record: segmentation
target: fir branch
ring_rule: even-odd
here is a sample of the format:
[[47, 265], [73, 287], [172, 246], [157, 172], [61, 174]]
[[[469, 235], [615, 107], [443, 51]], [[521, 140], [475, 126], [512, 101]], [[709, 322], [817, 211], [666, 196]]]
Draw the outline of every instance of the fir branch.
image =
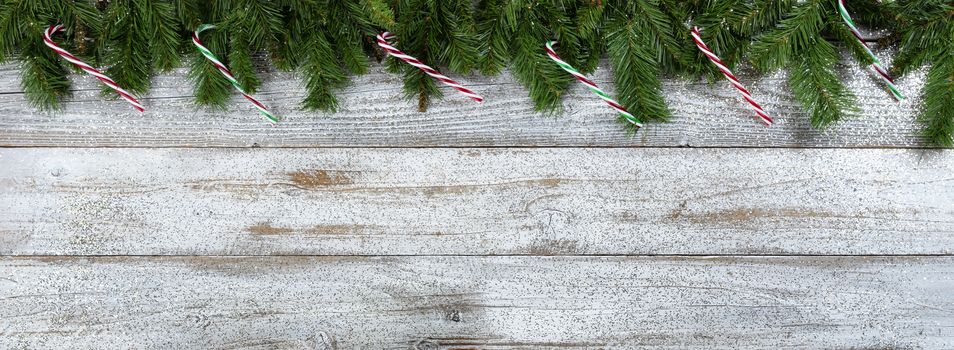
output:
[[[367, 71], [368, 59], [363, 50], [362, 33], [375, 30], [370, 27], [373, 20], [363, 11], [363, 7], [333, 1], [325, 3], [309, 3], [296, 5], [310, 14], [302, 14], [294, 12], [292, 20], [294, 24], [290, 28], [290, 35], [302, 43], [300, 47], [303, 52], [300, 70], [305, 77], [306, 98], [302, 102], [302, 107], [309, 110], [335, 111], [337, 107], [337, 99], [334, 93], [349, 82], [343, 66], [353, 73], [361, 74]], [[332, 37], [326, 33], [336, 33]]]
[[581, 43], [580, 56], [580, 60], [578, 68], [581, 72], [591, 72], [595, 71], [599, 64], [605, 47], [602, 37], [602, 29], [605, 23], [605, 7], [602, 0], [597, 1], [591, 0], [583, 3], [577, 10], [574, 16], [577, 34]]
[[[562, 109], [561, 97], [573, 79], [546, 56], [543, 46], [546, 40], [554, 38], [559, 42], [557, 51], [564, 60], [584, 73], [592, 71], [601, 50], [596, 23], [604, 21], [599, 16], [604, 9], [580, 9], [578, 3], [564, 0], [541, 1], [521, 0], [484, 0], [481, 4], [481, 17], [485, 24], [481, 26], [482, 58], [480, 65], [483, 72], [498, 73], [509, 57], [511, 73], [527, 89], [536, 110], [552, 112]], [[581, 12], [582, 19], [574, 17]], [[597, 3], [583, 6], [599, 6]]]
[[347, 81], [347, 77], [335, 58], [335, 54], [329, 41], [322, 32], [315, 31], [310, 38], [308, 47], [302, 67], [302, 71], [305, 75], [305, 87], [308, 94], [302, 103], [303, 108], [314, 110], [336, 111], [337, 107], [337, 99], [334, 94], [335, 89], [342, 87]]
[[[205, 57], [197, 52], [194, 52], [191, 59], [189, 76], [194, 85], [194, 93], [196, 104], [203, 105], [219, 108], [224, 108], [229, 100], [232, 93], [232, 87], [226, 78], [221, 75], [212, 63], [208, 61]], [[223, 63], [228, 65], [228, 58], [225, 54], [226, 50], [226, 35], [222, 34], [220, 30], [210, 30], [202, 33], [202, 42], [211, 51], [216, 54]]]
[[858, 112], [855, 102], [855, 97], [839, 79], [832, 67], [839, 61], [839, 56], [834, 46], [823, 40], [819, 40], [813, 45], [806, 46], [800, 53], [795, 65], [789, 72], [789, 82], [795, 97], [810, 114], [812, 127], [822, 128], [836, 121]]
[[[660, 68], [655, 61], [656, 53], [647, 42], [651, 41], [645, 28], [635, 19], [616, 18], [608, 23], [606, 37], [609, 57], [613, 68], [614, 81], [617, 88], [618, 100], [633, 114], [638, 118], [645, 121], [655, 120], [660, 121], [668, 120], [671, 114], [661, 93], [661, 84], [659, 78]], [[626, 122], [625, 118], [620, 121]]]
[[[21, 85], [30, 104], [44, 110], [59, 109], [59, 99], [69, 94], [70, 81], [66, 78], [70, 70], [55, 53], [43, 44], [42, 35], [49, 25], [60, 23], [66, 25], [66, 32], [62, 35], [57, 35], [57, 42], [59, 46], [69, 49], [75, 46], [75, 30], [82, 25], [82, 30], [89, 29], [91, 37], [97, 35], [101, 29], [99, 13], [86, 1], [37, 0], [27, 1], [18, 1], [6, 0], [0, 6], [0, 61], [11, 55], [16, 55], [22, 66], [21, 74]], [[74, 51], [80, 59], [96, 63], [87, 56]]]
[[147, 21], [147, 28], [152, 28], [152, 35], [150, 39], [150, 53], [154, 61], [152, 66], [162, 72], [167, 72], [179, 66], [181, 62], [179, 52], [179, 48], [184, 38], [179, 33], [181, 27], [175, 16], [175, 6], [169, 2], [156, 0], [139, 0], [147, 10], [143, 11], [151, 15], [146, 17]]
[[688, 16], [689, 9], [668, 1], [651, 1], [637, 2], [618, 1], [608, 3], [611, 10], [606, 27], [606, 46], [613, 68], [614, 77], [620, 102], [640, 119], [651, 121], [667, 121], [671, 115], [661, 91], [660, 75], [665, 71], [673, 71], [690, 66], [687, 62], [689, 55], [678, 42], [676, 31], [681, 27], [673, 22], [673, 18]]
[[[107, 43], [100, 48], [105, 51], [104, 56], [110, 66], [105, 72], [125, 89], [138, 94], [146, 92], [150, 85], [151, 68], [153, 64], [151, 45], [151, 36], [152, 28], [147, 26], [146, 17], [154, 15], [146, 13], [152, 9], [145, 3], [149, 0], [114, 0], [107, 5], [105, 20], [107, 26], [104, 31], [104, 38]], [[113, 90], [103, 86], [104, 95]]]
[[19, 59], [21, 63], [21, 85], [30, 104], [42, 110], [56, 110], [60, 108], [59, 99], [70, 95], [70, 82], [67, 78], [68, 71], [59, 61], [59, 57], [45, 46], [37, 39], [30, 43], [26, 43], [21, 48]]
[[821, 31], [825, 23], [825, 14], [826, 8], [821, 4], [821, 0], [810, 0], [807, 2], [796, 5], [790, 16], [782, 20], [776, 29], [760, 36], [751, 48], [752, 62], [755, 67], [763, 71], [772, 71], [784, 68], [797, 56], [811, 47], [817, 41], [824, 40], [821, 36]]
[[782, 20], [795, 3], [795, 0], [756, 0], [742, 4], [744, 13], [741, 16], [741, 20], [737, 23], [736, 28], [737, 32], [749, 38], [755, 38], [765, 30], [774, 28], [777, 23]]
[[[473, 21], [473, 2], [465, 0], [457, 1], [437, 0], [437, 15], [441, 26], [450, 29], [446, 38], [446, 47], [437, 58], [441, 61], [446, 62], [451, 71], [461, 74], [468, 74], [475, 65], [477, 56], [476, 33], [476, 28]], [[440, 50], [435, 45], [431, 45], [431, 50]], [[431, 38], [435, 38], [437, 33], [433, 34]]]
[[847, 48], [851, 53], [852, 56], [860, 66], [865, 67], [871, 65], [874, 61], [865, 49], [863, 44], [856, 38], [842, 20], [838, 19], [837, 21], [833, 20], [833, 23], [829, 23], [826, 27], [828, 32], [832, 34], [837, 39], [840, 44], [839, 46]]
[[845, 2], [846, 7], [856, 22], [864, 23], [869, 26], [879, 27], [896, 28], [897, 22], [890, 13], [889, 7], [894, 1], [887, 2], [887, 6], [880, 0], [854, 0]]
[[357, 0], [348, 2], [349, 10], [352, 11], [352, 17], [358, 19], [361, 26], [361, 30], [367, 35], [375, 35], [379, 32], [374, 27], [387, 28], [394, 27], [396, 23], [394, 13], [385, 0]]
[[923, 93], [924, 99], [919, 118], [925, 125], [924, 136], [931, 142], [937, 145], [948, 147], [954, 146], [954, 51], [948, 51], [946, 59], [935, 61], [928, 73]]
[[500, 73], [510, 60], [510, 49], [509, 40], [512, 36], [516, 23], [515, 12], [512, 7], [515, 2], [506, 2], [506, 0], [484, 0], [479, 3], [477, 13], [478, 32], [477, 37], [479, 55], [477, 65], [480, 72], [487, 75], [495, 75]]
[[[401, 50], [438, 70], [443, 66], [457, 73], [467, 73], [475, 66], [477, 51], [475, 37], [475, 26], [473, 22], [473, 2], [469, 0], [399, 0], [395, 11], [396, 17], [395, 32], [397, 36], [397, 46]], [[392, 71], [402, 72], [404, 79], [404, 88], [405, 96], [410, 99], [417, 98], [420, 112], [426, 110], [431, 98], [441, 96], [440, 91], [430, 77], [418, 69], [392, 58], [388, 64]]]
[[264, 50], [272, 43], [280, 38], [285, 29], [280, 8], [273, 1], [261, 0], [233, 0], [222, 5], [223, 11], [228, 11], [221, 14], [225, 16], [225, 21], [221, 24], [232, 35], [241, 33], [250, 50]]
[[244, 31], [239, 30], [229, 34], [229, 68], [241, 86], [250, 94], [256, 92], [261, 85], [261, 81], [255, 68], [255, 65], [252, 59], [251, 45]]
[[838, 15], [832, 3], [825, 0], [808, 0], [794, 6], [789, 15], [783, 19], [775, 29], [760, 36], [751, 48], [752, 60], [755, 67], [763, 71], [771, 71], [789, 67], [789, 85], [793, 90], [795, 97], [810, 114], [812, 125], [818, 129], [858, 112], [855, 97], [839, 79], [834, 69], [840, 57], [834, 45], [826, 40], [823, 34], [824, 29], [840, 28]]
[[176, 19], [187, 29], [195, 28], [202, 24], [200, 12], [199, 0], [173, 0], [174, 11]]
[[925, 65], [930, 65], [925, 85], [922, 92], [923, 101], [918, 118], [926, 126], [922, 133], [933, 144], [948, 147], [954, 146], [954, 98], [954, 56], [954, 5], [948, 1], [930, 0], [901, 0], [892, 9], [899, 22], [901, 45], [900, 50], [894, 61], [891, 71], [899, 77]]
[[[657, 0], [647, 0], [643, 1], [621, 1], [620, 7], [625, 6], [627, 15], [641, 21], [644, 33], [651, 36], [652, 40], [651, 44], [656, 52], [661, 71], [668, 72], [678, 72], [691, 64], [689, 58], [696, 54], [690, 50], [696, 50], [690, 45], [685, 45], [681, 43], [692, 41], [677, 41], [676, 36], [688, 38], [688, 29], [677, 26], [670, 14], [681, 10], [674, 8], [678, 5]], [[675, 34], [677, 29], [681, 29], [681, 34]]]
[[[701, 28], [701, 37], [708, 45], [722, 60], [725, 65], [731, 69], [741, 58], [744, 39], [736, 34], [733, 27], [743, 20], [743, 12], [739, 11], [742, 4], [742, 0], [714, 0], [707, 3], [699, 9], [692, 9], [700, 13], [698, 17], [692, 20], [692, 24]], [[701, 63], [708, 63], [708, 59], [700, 50], [694, 50], [692, 58], [697, 64], [689, 65], [685, 67], [692, 75], [705, 74], [711, 82], [721, 78], [722, 74], [714, 65]], [[687, 42], [692, 41], [688, 38]]]
[[899, 25], [901, 33], [901, 48], [896, 56], [891, 69], [892, 73], [901, 76], [907, 73], [941, 57], [952, 44], [952, 26], [954, 26], [954, 4], [945, 4], [941, 1], [933, 0], [908, 0], [898, 5], [894, 10], [902, 23]]

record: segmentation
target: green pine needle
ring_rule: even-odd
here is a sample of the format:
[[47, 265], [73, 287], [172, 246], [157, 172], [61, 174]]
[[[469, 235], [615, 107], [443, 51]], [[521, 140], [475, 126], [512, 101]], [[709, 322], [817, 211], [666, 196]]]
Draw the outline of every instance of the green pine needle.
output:
[[854, 96], [840, 80], [833, 67], [839, 61], [839, 56], [834, 46], [826, 41], [822, 40], [802, 51], [789, 73], [789, 83], [794, 93], [795, 98], [807, 109], [811, 117], [811, 124], [817, 128], [823, 128], [832, 123], [858, 112]]
[[609, 58], [613, 68], [614, 81], [617, 89], [617, 99], [622, 104], [635, 116], [644, 121], [667, 121], [671, 115], [661, 91], [661, 83], [659, 79], [660, 69], [655, 59], [660, 54], [658, 45], [653, 45], [654, 41], [653, 32], [639, 21], [633, 18], [616, 18], [607, 24], [607, 34], [606, 38]]
[[21, 74], [21, 85], [29, 103], [42, 110], [56, 110], [60, 108], [59, 99], [70, 95], [70, 82], [67, 78], [68, 71], [60, 61], [60, 57], [43, 45], [38, 38], [32, 44], [22, 47], [19, 59], [22, 65]]
[[250, 94], [256, 92], [261, 85], [261, 80], [259, 77], [252, 58], [252, 50], [251, 45], [245, 36], [243, 31], [236, 31], [236, 33], [229, 33], [229, 46], [230, 52], [228, 56], [229, 60], [229, 68], [241, 86]]
[[[396, 46], [402, 51], [439, 70], [443, 67], [460, 74], [466, 74], [475, 67], [477, 58], [476, 27], [473, 16], [474, 8], [472, 0], [398, 0], [395, 11], [396, 21], [394, 31], [397, 37]], [[432, 79], [417, 68], [391, 57], [389, 66], [392, 71], [403, 72], [405, 96], [409, 99], [417, 98], [419, 111], [425, 111], [432, 98], [441, 96], [441, 92]]]
[[901, 47], [893, 63], [891, 71], [900, 77], [926, 65], [930, 66], [922, 93], [923, 100], [918, 118], [926, 126], [922, 133], [933, 144], [946, 147], [954, 146], [954, 85], [954, 14], [954, 2], [937, 0], [904, 0], [891, 5], [891, 9], [898, 20]]
[[937, 145], [948, 147], [954, 146], [954, 52], [951, 52], [947, 59], [936, 62], [929, 71], [923, 93], [924, 99], [919, 118], [925, 125], [924, 135], [928, 140]]
[[315, 32], [310, 38], [307, 52], [302, 67], [302, 71], [305, 75], [305, 87], [308, 94], [302, 104], [305, 109], [316, 110], [335, 111], [337, 107], [337, 99], [334, 94], [335, 89], [342, 87], [348, 80], [348, 78], [337, 61], [328, 39], [320, 32]]
[[[193, 55], [190, 66], [189, 77], [193, 81], [195, 101], [197, 104], [219, 108], [224, 108], [229, 100], [234, 89], [228, 80], [224, 77], [220, 73], [211, 62], [202, 55], [196, 52]], [[225, 36], [220, 34], [218, 30], [210, 30], [202, 33], [202, 40], [205, 46], [214, 53], [226, 64], [228, 64], [227, 58], [222, 54], [225, 50]]]

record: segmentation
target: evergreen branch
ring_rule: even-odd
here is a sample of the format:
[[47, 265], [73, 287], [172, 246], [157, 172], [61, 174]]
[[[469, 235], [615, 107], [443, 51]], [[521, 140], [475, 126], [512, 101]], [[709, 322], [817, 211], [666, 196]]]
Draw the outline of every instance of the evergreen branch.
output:
[[147, 28], [153, 28], [151, 38], [149, 39], [150, 53], [154, 60], [153, 66], [157, 69], [163, 72], [169, 71], [176, 67], [181, 63], [179, 53], [179, 48], [183, 38], [179, 33], [180, 26], [175, 15], [175, 7], [170, 3], [164, 1], [154, 0], [139, 0], [147, 10], [144, 11], [151, 15], [146, 17], [147, 21]]
[[536, 110], [551, 113], [562, 110], [562, 95], [572, 81], [572, 77], [565, 73], [546, 56], [539, 41], [535, 37], [528, 35], [521, 35], [516, 38], [516, 46], [511, 65], [512, 73], [516, 80], [527, 88]]
[[[475, 39], [476, 31], [472, 16], [473, 12], [472, 1], [465, 0], [453, 1], [442, 0], [437, 2], [439, 8], [437, 12], [439, 27], [434, 29], [445, 28], [447, 34], [443, 34], [446, 47], [442, 50], [432, 44], [437, 41], [433, 39], [430, 50], [440, 52], [438, 59], [443, 62], [447, 62], [449, 69], [457, 73], [465, 74], [472, 70], [476, 62], [477, 52], [477, 47]], [[431, 38], [437, 37], [440, 33], [435, 31]]]
[[954, 97], [954, 60], [954, 51], [950, 51], [944, 59], [935, 61], [928, 73], [923, 95], [924, 100], [919, 118], [925, 126], [924, 135], [928, 140], [937, 145], [948, 147], [954, 146]]
[[892, 65], [891, 72], [900, 76], [920, 67], [935, 58], [941, 56], [952, 43], [954, 23], [954, 4], [947, 5], [940, 1], [924, 0], [911, 0], [899, 6], [896, 10], [901, 21], [901, 47]]
[[227, 16], [223, 26], [229, 29], [231, 35], [241, 33], [249, 47], [253, 50], [259, 50], [267, 48], [270, 44], [277, 40], [285, 30], [281, 10], [270, 1], [250, 0], [233, 0], [222, 6], [228, 6], [228, 12], [224, 12]]
[[664, 10], [661, 8], [662, 4], [659, 0], [648, 0], [644, 1], [634, 1], [635, 5], [630, 17], [639, 19], [643, 27], [642, 31], [653, 39], [652, 45], [660, 62], [662, 70], [667, 71], [675, 71], [683, 67], [691, 65], [686, 58], [692, 56], [686, 49], [691, 46], [682, 45], [677, 39], [674, 33], [676, 27]]
[[851, 52], [853, 58], [863, 67], [871, 65], [874, 61], [871, 55], [868, 54], [864, 46], [851, 32], [849, 28], [840, 21], [833, 21], [833, 23], [829, 23], [827, 27], [829, 32], [833, 34], [838, 41]]
[[330, 43], [323, 33], [315, 31], [310, 37], [308, 48], [301, 70], [305, 77], [305, 86], [307, 95], [302, 104], [303, 108], [310, 110], [336, 111], [337, 107], [337, 99], [334, 93], [335, 89], [341, 87], [347, 82], [348, 78], [335, 60], [335, 56]]
[[795, 0], [756, 0], [742, 5], [744, 10], [740, 20], [737, 23], [736, 28], [737, 32], [742, 34], [749, 38], [753, 38], [765, 30], [774, 28], [777, 23], [782, 20], [795, 3]]
[[[550, 19], [547, 13], [535, 8], [528, 8], [515, 1], [514, 10], [514, 35], [509, 41], [512, 54], [511, 67], [511, 72], [515, 79], [528, 89], [532, 101], [536, 110], [551, 113], [562, 110], [562, 95], [572, 81], [572, 77], [566, 73], [546, 56], [544, 48], [545, 41], [540, 38], [550, 38], [554, 33], [547, 28]], [[560, 46], [557, 50], [560, 56], [569, 63], [575, 55], [569, 52], [561, 41]]]
[[[397, 46], [409, 55], [437, 69], [442, 66], [459, 73], [467, 73], [472, 69], [476, 61], [477, 49], [475, 41], [475, 27], [473, 21], [473, 2], [469, 0], [444, 0], [440, 1], [422, 0], [399, 0], [396, 9], [396, 22]], [[433, 80], [417, 68], [391, 60], [389, 68], [395, 71], [403, 72], [405, 97], [411, 98], [417, 95], [419, 110], [424, 111], [432, 97], [442, 96]]]
[[60, 108], [59, 99], [70, 95], [69, 88], [71, 84], [67, 78], [68, 70], [59, 62], [59, 58], [55, 53], [44, 46], [37, 40], [23, 46], [19, 55], [19, 60], [22, 66], [21, 73], [21, 85], [30, 104], [42, 110], [56, 110]]
[[599, 64], [605, 45], [602, 40], [602, 29], [604, 25], [605, 13], [605, 7], [601, 1], [590, 1], [589, 3], [585, 2], [578, 9], [575, 15], [575, 25], [581, 44], [579, 70], [583, 72], [591, 72], [595, 71]]
[[948, 147], [954, 146], [954, 98], [954, 57], [954, 3], [938, 0], [902, 0], [892, 8], [900, 23], [901, 48], [893, 63], [892, 72], [900, 76], [930, 63], [925, 85], [922, 92], [923, 100], [918, 118], [926, 126], [922, 133], [933, 144]]
[[793, 91], [795, 97], [811, 115], [811, 124], [817, 128], [822, 128], [851, 114], [858, 112], [855, 102], [855, 97], [840, 80], [832, 68], [838, 61], [839, 56], [834, 46], [826, 41], [821, 40], [810, 46], [806, 46], [804, 51], [800, 52], [794, 67], [789, 72], [789, 84]]
[[202, 24], [203, 22], [200, 15], [200, 7], [197, 0], [173, 0], [173, 2], [175, 17], [181, 25], [188, 29], [195, 28]]
[[655, 53], [651, 50], [646, 33], [640, 32], [635, 20], [616, 19], [608, 24], [606, 37], [609, 57], [613, 68], [614, 81], [617, 88], [618, 100], [639, 119], [646, 121], [652, 120], [665, 121], [669, 119], [671, 114], [661, 93], [661, 84], [659, 78], [659, 68], [655, 63]]
[[[741, 58], [746, 37], [736, 34], [737, 27], [745, 20], [744, 16], [746, 11], [743, 4], [740, 0], [715, 0], [709, 6], [703, 9], [703, 14], [693, 23], [703, 29], [701, 36], [713, 52], [719, 55], [725, 65], [731, 69]], [[715, 80], [723, 75], [713, 64], [697, 64], [689, 67], [692, 71], [699, 67], [710, 80]], [[707, 58], [701, 51], [696, 50], [694, 57], [694, 62], [707, 62]]]
[[480, 2], [477, 14], [478, 29], [477, 34], [478, 50], [479, 54], [477, 64], [478, 70], [482, 73], [488, 75], [495, 75], [500, 73], [506, 65], [511, 56], [509, 50], [509, 41], [513, 34], [512, 30], [515, 26], [515, 13], [511, 7], [515, 2], [504, 3], [505, 0], [486, 0]]
[[786, 67], [794, 58], [803, 52], [809, 50], [816, 42], [824, 40], [820, 33], [823, 28], [826, 8], [822, 5], [821, 0], [808, 0], [808, 2], [797, 5], [790, 16], [782, 20], [776, 29], [760, 36], [751, 48], [752, 62], [755, 67], [763, 71], [772, 71]]
[[261, 85], [261, 81], [258, 75], [252, 60], [251, 44], [245, 35], [245, 31], [237, 31], [229, 34], [229, 53], [228, 57], [229, 63], [229, 69], [233, 74], [240, 85], [244, 88], [247, 93], [254, 94]]
[[363, 22], [365, 33], [369, 35], [374, 35], [378, 33], [372, 27], [390, 28], [396, 25], [394, 12], [388, 4], [383, 0], [360, 0], [356, 2], [352, 2], [358, 12], [366, 14], [367, 15], [359, 18], [364, 18]]
[[[200, 54], [196, 53], [193, 56], [190, 66], [189, 76], [194, 85], [194, 93], [196, 104], [203, 105], [219, 108], [224, 108], [229, 100], [232, 92], [232, 86], [230, 82], [220, 74], [213, 64]], [[225, 36], [218, 31], [213, 30], [203, 34], [202, 40], [206, 47], [218, 56], [223, 63], [228, 65], [228, 58], [224, 54], [226, 45], [225, 42]]]
[[[115, 0], [107, 5], [105, 22], [108, 24], [104, 31], [104, 36], [108, 44], [101, 47], [105, 52], [104, 56], [110, 66], [107, 70], [107, 74], [113, 78], [118, 84], [128, 90], [138, 94], [146, 92], [150, 86], [151, 69], [153, 62], [150, 46], [150, 34], [151, 30], [144, 19], [152, 14], [143, 13], [150, 9], [144, 5], [145, 0]], [[102, 87], [104, 94], [112, 91], [107, 87]]]

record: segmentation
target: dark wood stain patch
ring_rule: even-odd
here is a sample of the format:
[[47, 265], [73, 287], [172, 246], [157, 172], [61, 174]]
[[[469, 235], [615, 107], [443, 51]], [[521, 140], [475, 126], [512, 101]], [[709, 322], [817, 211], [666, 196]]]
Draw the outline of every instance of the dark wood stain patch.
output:
[[292, 183], [302, 188], [313, 189], [324, 187], [353, 184], [352, 172], [348, 172], [323, 170], [314, 170], [310, 171], [300, 171], [289, 173], [288, 175]]
[[828, 212], [822, 212], [810, 209], [790, 208], [786, 208], [771, 210], [756, 208], [743, 208], [714, 212], [698, 213], [688, 213], [681, 207], [674, 210], [669, 216], [670, 219], [686, 218], [693, 223], [739, 222], [742, 222], [759, 219], [772, 218], [843, 218], [847, 216]]
[[328, 225], [316, 225], [305, 230], [304, 233], [311, 234], [339, 235], [356, 234], [361, 234], [367, 232], [370, 226], [362, 225], [336, 224], [330, 224]]
[[366, 225], [342, 224], [337, 224], [315, 225], [311, 227], [302, 229], [296, 229], [284, 227], [273, 227], [270, 222], [260, 222], [256, 224], [248, 227], [244, 230], [252, 234], [265, 236], [274, 235], [299, 234], [322, 235], [337, 235], [360, 234], [368, 232], [371, 227]]
[[261, 222], [246, 228], [246, 231], [258, 235], [278, 235], [290, 233], [294, 232], [294, 230], [289, 228], [277, 227], [271, 226], [270, 222]]

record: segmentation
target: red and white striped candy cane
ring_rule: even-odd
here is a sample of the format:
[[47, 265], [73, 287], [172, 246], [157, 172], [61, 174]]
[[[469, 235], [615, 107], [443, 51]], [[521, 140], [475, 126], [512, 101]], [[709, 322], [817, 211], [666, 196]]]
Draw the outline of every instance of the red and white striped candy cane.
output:
[[377, 35], [377, 44], [386, 52], [390, 55], [398, 58], [406, 62], [411, 65], [420, 69], [433, 78], [453, 88], [462, 94], [472, 99], [477, 102], [482, 102], [483, 98], [471, 90], [465, 87], [415, 58], [404, 53], [393, 46], [388, 41], [394, 38], [393, 33], [385, 32]]
[[752, 108], [763, 123], [770, 126], [773, 122], [773, 119], [767, 115], [759, 104], [751, 96], [749, 92], [738, 80], [734, 75], [724, 64], [719, 57], [715, 55], [712, 51], [702, 40], [700, 35], [700, 31], [698, 27], [693, 27], [691, 35], [697, 46], [722, 73], [739, 92]]
[[132, 94], [118, 86], [116, 82], [88, 64], [82, 61], [67, 51], [56, 45], [51, 37], [54, 33], [64, 30], [63, 25], [58, 24], [49, 27], [45, 30], [43, 39], [45, 44], [66, 60], [75, 65], [89, 74], [94, 76], [106, 85], [117, 92], [123, 98], [131, 104], [136, 109], [140, 112], [144, 112], [144, 107]]

